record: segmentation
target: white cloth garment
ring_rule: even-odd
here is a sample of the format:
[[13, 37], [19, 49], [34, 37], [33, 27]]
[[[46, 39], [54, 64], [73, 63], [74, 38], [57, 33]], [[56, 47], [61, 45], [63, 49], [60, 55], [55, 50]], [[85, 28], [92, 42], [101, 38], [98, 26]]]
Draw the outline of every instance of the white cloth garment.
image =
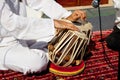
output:
[[[114, 6], [114, 7], [116, 10], [116, 18], [115, 22], [120, 22], [120, 0], [113, 0]], [[119, 27], [120, 29], [120, 26]]]
[[[0, 70], [3, 70], [12, 69], [12, 70], [21, 72], [25, 74], [31, 72], [40, 72], [46, 69], [49, 60], [47, 56], [47, 52], [46, 48], [47, 42], [49, 42], [53, 37], [55, 32], [53, 19], [59, 19], [68, 17], [71, 13], [72, 12], [69, 12], [60, 5], [53, 0], [23, 0], [23, 3], [20, 3], [19, 0], [0, 0]], [[37, 18], [37, 17], [29, 16], [26, 9], [27, 9], [26, 6], [36, 11], [45, 13], [50, 19]], [[34, 14], [34, 11], [31, 11], [31, 14]]]

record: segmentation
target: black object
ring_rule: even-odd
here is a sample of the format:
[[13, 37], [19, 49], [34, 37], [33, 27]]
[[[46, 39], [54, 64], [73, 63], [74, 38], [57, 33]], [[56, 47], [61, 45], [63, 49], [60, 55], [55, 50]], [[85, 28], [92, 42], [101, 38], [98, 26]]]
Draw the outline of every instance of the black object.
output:
[[[110, 61], [106, 53], [105, 48], [103, 42], [105, 40], [101, 40], [104, 39], [102, 37], [102, 33], [101, 20], [100, 8], [99, 4], [100, 6], [100, 0], [94, 0], [92, 1], [92, 5], [94, 8], [98, 8], [99, 20], [99, 26], [100, 30], [101, 42], [103, 50], [104, 58], [109, 67], [114, 68], [112, 69], [117, 70]], [[119, 55], [118, 68], [118, 80], [120, 80], [120, 69], [119, 71], [120, 63], [120, 57]], [[120, 52], [119, 53], [120, 55]]]
[[120, 29], [118, 28], [116, 27], [118, 26], [114, 26], [112, 33], [106, 37], [106, 39], [107, 47], [113, 50], [120, 52]]

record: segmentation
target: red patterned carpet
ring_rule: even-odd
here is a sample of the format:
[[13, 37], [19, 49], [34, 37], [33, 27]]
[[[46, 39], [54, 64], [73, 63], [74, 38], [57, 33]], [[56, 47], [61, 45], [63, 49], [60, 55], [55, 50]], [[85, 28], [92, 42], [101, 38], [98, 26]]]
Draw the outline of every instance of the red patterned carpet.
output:
[[[75, 76], [70, 76], [68, 77], [58, 76], [54, 74], [47, 72], [45, 72], [42, 74], [24, 75], [22, 74], [17, 72], [9, 71], [0, 71], [0, 80], [117, 80], [118, 66], [118, 52], [113, 51], [109, 49], [106, 47], [106, 43], [104, 41], [105, 51], [110, 61], [110, 63], [106, 63], [105, 56], [103, 53], [103, 49], [100, 41], [100, 32], [98, 31], [94, 31], [96, 32], [93, 32], [92, 40], [95, 44], [94, 46], [92, 42], [90, 45], [92, 55], [87, 59], [85, 61], [85, 66], [86, 64], [84, 71], [81, 71], [83, 72]], [[112, 30], [106, 30], [108, 31], [103, 31], [103, 39], [109, 34], [110, 34]], [[112, 67], [108, 66], [108, 64], [112, 63]], [[112, 68], [113, 67], [115, 68]]]

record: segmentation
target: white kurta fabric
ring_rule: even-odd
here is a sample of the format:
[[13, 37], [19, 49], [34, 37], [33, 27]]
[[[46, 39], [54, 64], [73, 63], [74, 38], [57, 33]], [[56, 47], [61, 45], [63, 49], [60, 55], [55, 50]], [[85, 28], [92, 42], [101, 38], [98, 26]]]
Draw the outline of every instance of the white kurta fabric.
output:
[[[116, 10], [116, 18], [115, 22], [120, 22], [120, 0], [113, 0], [114, 6]], [[120, 27], [120, 26], [119, 25], [119, 27]]]
[[[71, 14], [71, 12], [69, 12], [53, 0], [23, 0], [24, 3], [21, 3], [17, 0], [0, 0], [0, 68], [1, 70], [12, 69], [12, 70], [21, 72], [25, 74], [29, 72], [40, 72], [46, 69], [47, 68], [47, 64], [49, 60], [47, 56], [47, 52], [46, 48], [47, 42], [48, 42], [53, 38], [55, 31], [54, 26], [53, 19], [58, 19], [65, 18]], [[39, 12], [41, 12], [41, 11], [47, 15], [50, 19], [37, 18], [32, 16], [33, 17], [29, 17], [27, 13], [26, 6], [29, 8], [31, 8]], [[28, 41], [31, 44], [29, 45], [28, 46]], [[34, 14], [34, 12], [30, 14]]]

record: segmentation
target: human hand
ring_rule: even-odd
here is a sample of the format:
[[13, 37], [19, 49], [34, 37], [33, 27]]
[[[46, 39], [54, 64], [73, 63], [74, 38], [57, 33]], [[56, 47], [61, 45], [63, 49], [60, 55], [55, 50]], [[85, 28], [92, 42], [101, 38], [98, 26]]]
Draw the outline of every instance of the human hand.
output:
[[72, 23], [60, 20], [54, 20], [54, 24], [56, 29], [60, 30], [61, 29], [69, 29], [75, 31], [79, 31], [79, 29], [73, 24]]
[[81, 10], [75, 10], [71, 15], [66, 18], [68, 20], [72, 21], [73, 22], [78, 20], [79, 18], [81, 21], [85, 21], [86, 19], [86, 12]]

